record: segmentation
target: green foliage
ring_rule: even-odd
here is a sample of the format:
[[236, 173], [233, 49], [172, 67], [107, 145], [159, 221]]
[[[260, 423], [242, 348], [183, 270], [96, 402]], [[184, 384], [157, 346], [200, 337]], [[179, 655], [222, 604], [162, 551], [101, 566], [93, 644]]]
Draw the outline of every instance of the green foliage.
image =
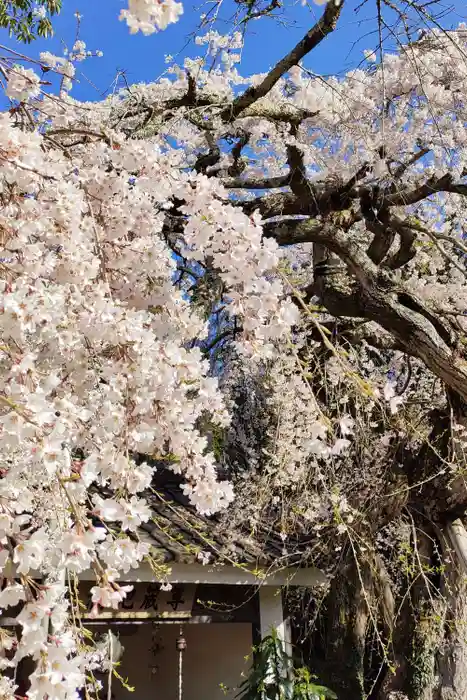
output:
[[24, 43], [29, 43], [38, 37], [45, 38], [52, 35], [53, 31], [50, 16], [60, 13], [62, 5], [62, 0], [0, 0], [0, 27], [8, 30], [9, 34]]
[[212, 450], [215, 457], [217, 461], [220, 461], [224, 453], [226, 440], [225, 435], [225, 429], [222, 427], [213, 424], [211, 429], [212, 445]]
[[308, 668], [304, 667], [301, 667], [294, 670], [294, 691], [293, 700], [337, 700], [336, 694], [327, 687], [315, 683], [316, 677], [311, 674]]
[[255, 650], [254, 662], [247, 678], [240, 687], [240, 691], [236, 697], [243, 700], [336, 700], [336, 695], [329, 689], [314, 682], [315, 678], [306, 667], [295, 667], [292, 657], [286, 652], [283, 644], [275, 632], [263, 640]]

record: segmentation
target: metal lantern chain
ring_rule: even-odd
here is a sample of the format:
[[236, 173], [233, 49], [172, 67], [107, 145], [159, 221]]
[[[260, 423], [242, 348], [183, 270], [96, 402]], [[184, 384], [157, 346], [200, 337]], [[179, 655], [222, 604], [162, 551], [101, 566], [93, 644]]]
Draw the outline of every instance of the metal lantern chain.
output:
[[180, 627], [180, 633], [176, 641], [176, 648], [178, 652], [179, 656], [179, 689], [178, 700], [183, 700], [183, 654], [187, 647], [187, 643], [185, 638], [183, 634], [183, 624]]

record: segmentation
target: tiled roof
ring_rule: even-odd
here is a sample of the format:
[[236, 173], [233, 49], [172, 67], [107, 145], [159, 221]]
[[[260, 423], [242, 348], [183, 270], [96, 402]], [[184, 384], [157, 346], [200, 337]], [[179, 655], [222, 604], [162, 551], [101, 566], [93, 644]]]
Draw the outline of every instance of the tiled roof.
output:
[[174, 475], [166, 471], [159, 473], [151, 493], [147, 497], [153, 512], [152, 520], [145, 524], [141, 534], [142, 539], [152, 544], [155, 555], [163, 562], [174, 562], [187, 563], [201, 560], [207, 555], [210, 561], [220, 561], [262, 566], [288, 566], [305, 565], [308, 559], [310, 541], [302, 537], [295, 542], [289, 540], [285, 543], [278, 533], [271, 531], [266, 523], [257, 527], [256, 532], [252, 533], [247, 522], [242, 526], [230, 527], [228, 511], [218, 516], [208, 517], [199, 514], [184, 495], [180, 487], [180, 483]]

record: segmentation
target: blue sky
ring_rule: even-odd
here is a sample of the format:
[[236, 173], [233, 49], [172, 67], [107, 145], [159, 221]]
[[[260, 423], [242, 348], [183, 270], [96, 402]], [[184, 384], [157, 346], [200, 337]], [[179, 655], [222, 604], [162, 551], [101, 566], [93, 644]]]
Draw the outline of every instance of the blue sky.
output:
[[[55, 37], [47, 40], [39, 40], [26, 47], [10, 39], [4, 30], [0, 30], [0, 42], [33, 57], [45, 49], [62, 55], [62, 42], [72, 47], [76, 26], [75, 11], [83, 14], [81, 36], [90, 50], [103, 50], [103, 58], [92, 58], [79, 65], [78, 83], [71, 93], [76, 99], [98, 100], [111, 84], [119, 70], [125, 70], [128, 82], [149, 82], [158, 78], [166, 68], [165, 54], [197, 56], [202, 48], [194, 46], [193, 40], [201, 12], [207, 12], [212, 6], [211, 2], [194, 6], [191, 0], [184, 2], [184, 14], [181, 20], [164, 31], [149, 37], [130, 35], [125, 23], [118, 21], [119, 9], [125, 6], [124, 0], [63, 0], [64, 9], [59, 17], [54, 19]], [[337, 31], [325, 40], [305, 62], [308, 67], [321, 74], [342, 73], [359, 64], [363, 57], [363, 49], [374, 49], [377, 45], [375, 0], [368, 0], [357, 13], [355, 8], [361, 4], [360, 0], [347, 0]], [[262, 19], [249, 24], [242, 62], [242, 73], [249, 74], [266, 71], [303, 36], [323, 10], [311, 1], [303, 7], [299, 1], [285, 0], [286, 8], [284, 15], [287, 24], [269, 19]], [[443, 26], [450, 27], [467, 20], [467, 5], [465, 0], [441, 0], [436, 10], [444, 12]], [[233, 0], [224, 0], [216, 29], [225, 34], [232, 25], [229, 21], [237, 7]], [[395, 18], [387, 15], [388, 24], [392, 24]], [[393, 41], [389, 31], [387, 39]]]

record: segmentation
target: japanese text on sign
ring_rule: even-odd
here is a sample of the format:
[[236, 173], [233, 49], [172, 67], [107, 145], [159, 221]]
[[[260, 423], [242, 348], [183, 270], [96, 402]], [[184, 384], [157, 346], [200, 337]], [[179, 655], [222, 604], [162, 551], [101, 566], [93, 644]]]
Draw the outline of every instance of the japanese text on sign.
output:
[[[162, 589], [159, 583], [151, 582], [146, 584], [135, 583], [132, 591], [128, 592], [127, 596], [122, 602], [118, 610], [101, 610], [96, 619], [107, 618], [128, 618], [132, 619], [145, 618], [165, 618], [169, 617], [178, 618], [185, 618], [190, 617], [194, 598], [195, 586], [176, 584], [168, 591]], [[90, 590], [91, 584], [87, 585], [81, 584], [80, 589], [80, 597], [86, 608], [85, 616], [89, 616], [93, 607]]]

